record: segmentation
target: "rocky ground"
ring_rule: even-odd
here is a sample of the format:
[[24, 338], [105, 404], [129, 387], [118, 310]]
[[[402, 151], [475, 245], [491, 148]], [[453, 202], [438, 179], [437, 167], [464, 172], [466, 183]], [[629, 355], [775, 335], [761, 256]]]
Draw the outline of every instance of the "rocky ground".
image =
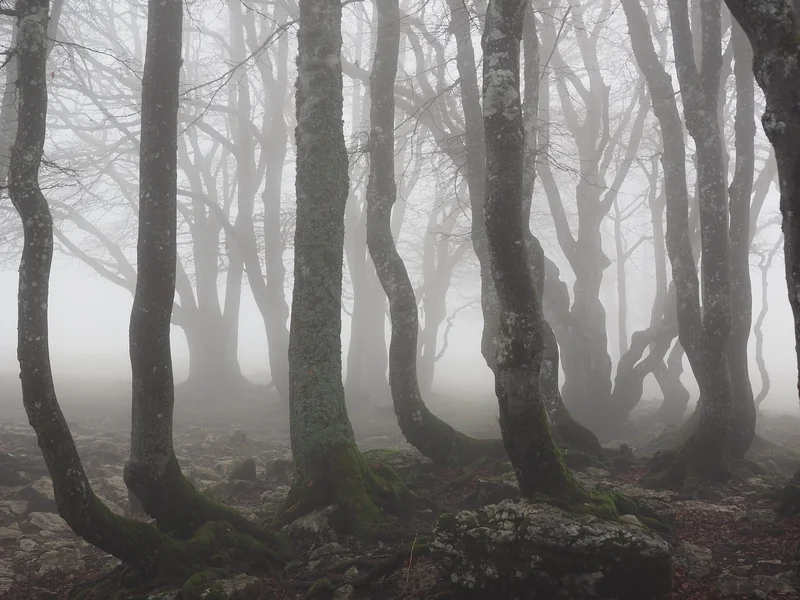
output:
[[[278, 578], [242, 577], [230, 582], [231, 598], [242, 600], [323, 597], [345, 599], [423, 599], [464, 597], [433, 563], [428, 542], [438, 513], [470, 510], [514, 496], [515, 488], [490, 465], [439, 469], [406, 447], [394, 423], [391, 409], [359, 412], [354, 422], [360, 445], [373, 459], [391, 464], [421, 501], [414, 520], [371, 545], [334, 537], [325, 527], [324, 513], [295, 526], [292, 536], [305, 539], [308, 549]], [[791, 455], [764, 450], [733, 482], [699, 500], [668, 491], [643, 490], [637, 483], [646, 467], [636, 460], [610, 471], [590, 467], [577, 475], [586, 486], [599, 490], [617, 489], [655, 510], [672, 529], [662, 537], [670, 544], [675, 575], [669, 599], [800, 598], [798, 571], [800, 521], [780, 519], [774, 514], [774, 495], [794, 466]], [[76, 538], [56, 513], [51, 484], [41, 463], [36, 442], [19, 405], [4, 405], [0, 425], [0, 455], [10, 455], [27, 466], [21, 477], [0, 464], [0, 599], [62, 599], [73, 586], [96, 578], [113, 567], [117, 562]], [[185, 473], [202, 489], [256, 519], [267, 519], [289, 490], [290, 454], [286, 417], [278, 407], [256, 404], [233, 410], [230, 406], [191, 410], [183, 401], [178, 407], [174, 444]], [[130, 506], [121, 471], [128, 451], [129, 424], [128, 409], [124, 402], [100, 404], [67, 404], [65, 411], [94, 489], [114, 511], [129, 514]], [[442, 414], [473, 435], [496, 435], [496, 423], [490, 409], [471, 406], [469, 411], [442, 404]], [[764, 418], [761, 432], [786, 447], [800, 451], [800, 420], [793, 418]], [[641, 426], [631, 444], [641, 447], [652, 432]]]

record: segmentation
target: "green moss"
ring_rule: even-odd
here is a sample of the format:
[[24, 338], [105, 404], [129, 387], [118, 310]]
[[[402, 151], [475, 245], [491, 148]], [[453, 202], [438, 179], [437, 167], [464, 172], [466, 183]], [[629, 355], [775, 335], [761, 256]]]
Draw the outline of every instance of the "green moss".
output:
[[333, 597], [336, 590], [336, 588], [330, 580], [326, 578], [318, 580], [309, 588], [304, 596], [308, 600], [327, 600]]
[[408, 515], [412, 506], [412, 496], [394, 471], [386, 465], [377, 463], [372, 467], [352, 442], [342, 442], [329, 451], [325, 477], [311, 481], [301, 481], [297, 478], [284, 506], [279, 512], [274, 521], [276, 525], [286, 524], [303, 515], [329, 505], [335, 505], [337, 509], [331, 523], [335, 530], [344, 533], [370, 537], [385, 524], [387, 514]]

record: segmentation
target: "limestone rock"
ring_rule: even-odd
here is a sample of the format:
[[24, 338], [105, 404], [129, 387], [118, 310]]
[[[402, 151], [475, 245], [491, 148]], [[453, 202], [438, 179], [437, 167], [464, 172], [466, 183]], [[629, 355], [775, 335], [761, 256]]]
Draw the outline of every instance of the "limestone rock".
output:
[[0, 527], [0, 543], [8, 541], [14, 541], [22, 537], [23, 533], [18, 529], [11, 528], [5, 527]]
[[670, 589], [672, 575], [671, 548], [662, 538], [640, 527], [614, 521], [605, 521], [590, 515], [570, 514], [555, 507], [528, 502], [506, 500], [499, 504], [440, 517], [431, 544], [434, 561], [459, 587], [513, 597], [520, 594], [530, 597], [539, 594], [544, 598], [614, 598], [618, 600], [637, 600], [654, 597]]
[[30, 514], [30, 523], [40, 529], [53, 533], [70, 531], [70, 529], [66, 522], [58, 515], [46, 512], [34, 512]]
[[790, 594], [794, 598], [798, 590], [786, 579], [782, 576], [760, 575], [752, 577], [737, 576], [728, 571], [724, 571], [719, 577], [717, 581], [717, 588], [724, 594], [730, 596], [738, 595], [743, 596], [754, 596], [769, 597], [770, 594]]
[[263, 582], [259, 579], [255, 577], [246, 575], [239, 575], [234, 577], [216, 582], [220, 592], [222, 600], [257, 600], [261, 598], [264, 590]]
[[84, 566], [80, 553], [77, 549], [63, 548], [58, 550], [51, 550], [43, 554], [38, 558], [37, 563], [40, 567], [38, 574], [41, 576], [54, 571], [64, 573], [68, 573], [80, 570]]
[[333, 600], [352, 600], [355, 596], [355, 590], [353, 586], [349, 584], [345, 584], [337, 589], [334, 594]]
[[333, 505], [313, 511], [297, 519], [285, 527], [284, 530], [291, 540], [300, 544], [324, 541], [332, 541], [334, 537], [334, 533], [329, 521], [329, 518], [337, 508]]
[[14, 495], [14, 499], [28, 502], [27, 510], [39, 512], [53, 512], [57, 510], [52, 482], [49, 477], [43, 477], [24, 487], [19, 489]]
[[478, 507], [497, 503], [507, 499], [518, 499], [520, 495], [518, 484], [512, 473], [512, 478], [502, 476], [488, 479], [480, 479], [476, 482], [475, 493], [475, 502]]
[[690, 579], [700, 579], [706, 576], [711, 572], [712, 566], [712, 550], [684, 541], [679, 544], [675, 550], [675, 554], [673, 558], [673, 564], [684, 571]]

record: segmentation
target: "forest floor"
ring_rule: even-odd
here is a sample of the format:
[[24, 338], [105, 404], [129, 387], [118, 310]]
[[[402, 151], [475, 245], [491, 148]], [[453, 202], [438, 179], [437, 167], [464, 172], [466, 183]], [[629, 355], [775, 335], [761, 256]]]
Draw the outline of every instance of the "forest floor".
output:
[[[673, 526], [671, 534], [663, 536], [675, 547], [675, 582], [669, 599], [800, 598], [800, 582], [797, 578], [800, 549], [800, 519], [779, 519], [774, 512], [774, 495], [799, 462], [768, 448], [752, 458], [764, 468], [759, 474], [744, 473], [699, 501], [672, 491], [644, 491], [636, 484], [646, 470], [641, 461], [610, 471], [590, 467], [577, 475], [588, 487], [613, 488], [649, 497], [664, 506], [662, 517]], [[351, 411], [361, 450], [398, 449], [402, 452], [372, 454], [390, 462], [428, 508], [418, 510], [413, 520], [387, 534], [380, 542], [366, 544], [346, 539], [322, 538], [278, 578], [252, 579], [254, 593], [245, 598], [302, 599], [315, 581], [325, 577], [336, 585], [336, 599], [426, 599], [463, 597], [436, 571], [421, 542], [417, 553], [414, 545], [431, 531], [438, 513], [477, 508], [484, 485], [493, 475], [488, 465], [439, 469], [411, 450], [400, 436], [391, 407], [378, 409]], [[185, 472], [200, 488], [209, 489], [221, 500], [256, 518], [266, 516], [284, 499], [289, 484], [287, 467], [290, 456], [287, 415], [281, 407], [257, 402], [199, 408], [180, 398], [176, 409], [175, 448]], [[116, 561], [76, 538], [57, 514], [46, 473], [33, 473], [29, 484], [0, 485], [0, 598], [42, 600], [64, 599], [74, 584], [91, 580], [112, 568]], [[76, 401], [62, 398], [67, 419], [95, 490], [116, 512], [129, 513], [129, 503], [121, 472], [129, 450], [129, 405], [118, 396], [108, 400]], [[441, 399], [430, 407], [463, 431], [478, 437], [499, 436], [495, 406], [488, 403]], [[20, 403], [0, 400], [0, 452], [39, 461], [39, 452]], [[765, 414], [760, 420], [760, 434], [785, 448], [800, 453], [800, 418]], [[658, 430], [642, 421], [625, 439], [639, 456]], [[255, 479], [231, 481], [228, 476], [234, 465], [252, 457], [257, 466]], [[394, 552], [410, 545], [411, 551], [399, 555]]]

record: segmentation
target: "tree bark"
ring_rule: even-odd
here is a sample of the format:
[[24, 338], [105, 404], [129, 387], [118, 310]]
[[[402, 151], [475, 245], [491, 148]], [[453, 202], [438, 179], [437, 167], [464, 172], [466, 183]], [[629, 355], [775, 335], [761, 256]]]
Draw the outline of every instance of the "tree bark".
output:
[[[800, 364], [800, 280], [800, 147], [797, 142], [800, 131], [800, 114], [797, 109], [800, 98], [800, 17], [800, 7], [787, 0], [768, 0], [759, 4], [742, 0], [726, 0], [727, 6], [748, 37], [754, 54], [753, 69], [756, 80], [766, 96], [766, 105], [762, 119], [764, 130], [775, 151], [781, 196], [780, 203], [784, 241], [784, 256], [789, 299], [793, 314], [799, 368]], [[797, 386], [800, 392], [800, 378]]]
[[84, 470], [69, 428], [57, 400], [50, 364], [48, 318], [49, 283], [53, 251], [53, 223], [48, 204], [39, 186], [39, 172], [45, 140], [47, 113], [47, 48], [48, 0], [18, 0], [15, 7], [18, 25], [16, 52], [19, 70], [27, 75], [19, 79], [16, 88], [18, 112], [14, 143], [10, 151], [8, 177], [10, 197], [21, 218], [24, 238], [19, 280], [18, 317], [18, 354], [24, 406], [53, 482], [58, 512], [76, 534], [91, 544], [150, 575], [169, 565], [174, 566], [172, 560], [188, 558], [179, 544], [151, 525], [117, 516], [95, 495]]
[[343, 94], [341, 60], [341, 32], [342, 4], [337, 0], [301, 0], [299, 5], [298, 74], [296, 89], [297, 126], [296, 131], [297, 163], [296, 185], [297, 213], [294, 248], [295, 264], [289, 347], [291, 437], [295, 476], [289, 497], [277, 520], [280, 524], [320, 507], [335, 504], [338, 508], [338, 529], [365, 533], [384, 517], [380, 508], [399, 508], [402, 499], [395, 486], [375, 474], [357, 450], [351, 424], [347, 414], [342, 376], [341, 341], [341, 308], [345, 205], [348, 195], [348, 161], [342, 125]]
[[440, 464], [457, 463], [466, 464], [491, 451], [502, 457], [503, 447], [499, 440], [476, 440], [458, 432], [430, 412], [423, 401], [417, 378], [417, 347], [419, 324], [417, 305], [413, 287], [401, 257], [397, 251], [391, 231], [391, 216], [396, 197], [394, 165], [394, 86], [397, 72], [400, 38], [400, 20], [397, 0], [378, 0], [376, 6], [378, 19], [377, 42], [370, 80], [370, 166], [367, 196], [367, 243], [372, 260], [390, 305], [392, 331], [389, 354], [389, 381], [398, 422], [406, 440], [423, 454]]
[[678, 455], [661, 482], [725, 479], [728, 475], [728, 438], [731, 403], [730, 375], [727, 360], [728, 333], [730, 328], [730, 264], [728, 254], [727, 202], [722, 161], [722, 142], [716, 117], [721, 55], [720, 8], [713, 0], [704, 0], [702, 7], [703, 58], [699, 72], [695, 63], [686, 1], [671, 0], [669, 4], [677, 66], [689, 131], [695, 139], [698, 151], [698, 185], [705, 192], [700, 195], [700, 213], [702, 224], [704, 313], [701, 317], [699, 284], [690, 241], [683, 127], [674, 97], [671, 79], [659, 61], [649, 34], [647, 18], [638, 0], [622, 0], [636, 59], [648, 83], [655, 113], [660, 123], [664, 150], [662, 158], [667, 196], [667, 226], [666, 241], [677, 292], [679, 338], [686, 352], [705, 399], [706, 408], [701, 411], [697, 429]]
[[749, 372], [748, 345], [752, 323], [752, 292], [750, 276], [750, 239], [751, 198], [753, 191], [755, 164], [755, 119], [754, 78], [752, 72], [752, 50], [745, 33], [735, 22], [732, 27], [730, 43], [733, 47], [736, 102], [734, 130], [735, 140], [735, 166], [733, 179], [729, 187], [730, 209], [731, 316], [732, 320], [728, 351], [731, 379], [732, 399], [730, 445], [731, 459], [743, 459], [755, 436], [756, 412]]
[[543, 318], [540, 300], [529, 265], [525, 244], [523, 208], [525, 137], [520, 96], [520, 42], [522, 35], [525, 3], [520, 0], [490, 0], [482, 41], [484, 59], [483, 74], [484, 117], [487, 165], [485, 221], [492, 273], [501, 312], [496, 358], [495, 383], [500, 409], [500, 423], [505, 446], [516, 473], [522, 495], [526, 497], [542, 494], [570, 501], [580, 495], [581, 491], [564, 465], [562, 457], [551, 436], [539, 382], [543, 347]]
[[763, 401], [768, 397], [771, 386], [770, 377], [763, 354], [764, 343], [763, 324], [769, 309], [768, 298], [768, 288], [769, 272], [773, 260], [783, 241], [780, 235], [778, 239], [768, 253], [761, 255], [759, 265], [761, 273], [761, 306], [754, 327], [754, 335], [756, 342], [756, 360], [761, 380], [761, 387], [754, 401], [757, 411]]

